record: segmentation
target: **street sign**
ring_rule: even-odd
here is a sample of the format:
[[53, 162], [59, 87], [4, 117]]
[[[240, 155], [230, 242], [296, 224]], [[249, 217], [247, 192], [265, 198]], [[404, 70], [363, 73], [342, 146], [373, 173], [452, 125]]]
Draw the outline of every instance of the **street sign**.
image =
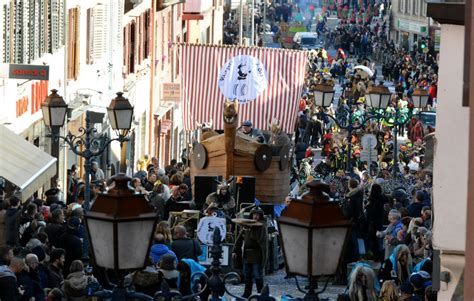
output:
[[214, 230], [217, 226], [220, 230], [221, 240], [224, 240], [226, 233], [226, 222], [224, 218], [212, 217], [203, 217], [199, 222], [197, 229], [197, 235], [200, 241], [205, 244], [212, 246], [213, 244], [213, 238]]
[[377, 145], [377, 139], [375, 135], [371, 134], [365, 134], [361, 139], [361, 144], [363, 148], [363, 149], [367, 149], [372, 148], [370, 149], [375, 149]]

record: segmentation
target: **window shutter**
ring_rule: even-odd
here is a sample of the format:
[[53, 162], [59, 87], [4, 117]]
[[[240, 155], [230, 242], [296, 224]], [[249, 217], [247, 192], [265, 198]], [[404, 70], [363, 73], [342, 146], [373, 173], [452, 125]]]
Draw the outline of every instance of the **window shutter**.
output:
[[128, 64], [129, 66], [128, 55], [128, 40], [129, 42], [128, 35], [128, 25], [123, 28], [123, 74], [126, 75], [129, 73], [129, 69]]
[[129, 72], [134, 74], [135, 70], [135, 66], [136, 50], [136, 24], [133, 20], [130, 25], [130, 35], [129, 54], [129, 68], [130, 66]]
[[74, 32], [75, 38], [75, 46], [74, 67], [74, 77], [76, 80], [79, 74], [80, 64], [80, 14], [80, 10], [78, 6], [77, 8], [75, 8]]

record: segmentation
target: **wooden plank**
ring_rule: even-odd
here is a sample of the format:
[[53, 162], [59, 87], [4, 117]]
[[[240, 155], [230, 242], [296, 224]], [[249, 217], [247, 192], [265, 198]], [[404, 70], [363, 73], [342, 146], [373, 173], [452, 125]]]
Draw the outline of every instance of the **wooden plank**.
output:
[[208, 157], [211, 158], [219, 157], [220, 156], [225, 155], [225, 150], [223, 149], [219, 149], [217, 150], [209, 152], [208, 150]]
[[224, 148], [224, 143], [225, 139], [224, 135], [218, 135], [220, 136], [215, 136], [201, 142], [205, 147], [208, 153], [214, 152], [216, 151], [223, 150]]
[[290, 179], [288, 178], [269, 178], [267, 179], [258, 179], [257, 184], [258, 182], [258, 186], [271, 186], [275, 187], [277, 186], [288, 185], [288, 187], [290, 183]]

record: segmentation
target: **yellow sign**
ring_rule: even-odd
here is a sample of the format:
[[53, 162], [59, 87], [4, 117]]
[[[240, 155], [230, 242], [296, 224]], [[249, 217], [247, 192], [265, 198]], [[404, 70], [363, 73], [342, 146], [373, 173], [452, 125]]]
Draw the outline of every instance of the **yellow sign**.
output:
[[162, 99], [164, 100], [171, 101], [180, 101], [180, 84], [176, 83], [163, 83], [162, 89], [163, 91], [163, 95]]

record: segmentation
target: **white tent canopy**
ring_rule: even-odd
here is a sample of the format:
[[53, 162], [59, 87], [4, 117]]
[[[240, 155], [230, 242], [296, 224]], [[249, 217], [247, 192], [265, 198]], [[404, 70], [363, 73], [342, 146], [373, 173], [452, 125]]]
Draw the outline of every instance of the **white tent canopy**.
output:
[[22, 201], [24, 201], [30, 197], [56, 174], [56, 163], [57, 159], [51, 156], [8, 129], [4, 126], [0, 124], [0, 176], [4, 178], [18, 187]]

